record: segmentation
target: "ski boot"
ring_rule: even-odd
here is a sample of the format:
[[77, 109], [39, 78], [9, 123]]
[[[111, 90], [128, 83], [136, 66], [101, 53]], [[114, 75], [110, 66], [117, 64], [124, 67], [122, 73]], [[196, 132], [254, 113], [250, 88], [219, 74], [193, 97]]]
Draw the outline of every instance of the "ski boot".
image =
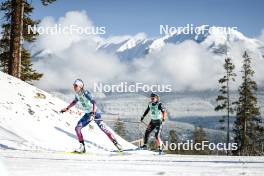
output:
[[76, 153], [80, 153], [81, 154], [86, 152], [85, 145], [82, 143], [80, 143], [80, 147], [74, 151]]
[[147, 145], [145, 144], [141, 146], [138, 148], [141, 150], [147, 150]]
[[113, 142], [114, 146], [115, 145], [119, 152], [123, 152], [123, 149], [121, 145], [115, 140]]
[[158, 150], [159, 155], [163, 155], [164, 154], [163, 149], [163, 148], [164, 147], [160, 146], [159, 145]]

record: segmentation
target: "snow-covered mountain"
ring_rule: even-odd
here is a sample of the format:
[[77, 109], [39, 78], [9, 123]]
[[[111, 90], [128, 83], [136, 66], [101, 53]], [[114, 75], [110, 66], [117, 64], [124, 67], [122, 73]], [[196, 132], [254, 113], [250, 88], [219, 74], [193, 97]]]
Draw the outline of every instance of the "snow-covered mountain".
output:
[[[75, 108], [64, 114], [59, 113], [60, 110], [67, 105], [67, 103], [53, 96], [48, 93], [9, 75], [0, 72], [0, 83], [1, 87], [0, 96], [0, 148], [9, 149], [39, 150], [58, 151], [71, 151], [79, 145], [75, 135], [75, 126], [83, 113], [82, 111]], [[88, 151], [93, 152], [105, 152], [109, 150], [115, 149], [115, 147], [107, 137], [98, 127], [93, 121], [90, 125], [83, 129], [83, 133], [85, 137]], [[134, 146], [117, 135], [110, 129], [114, 133], [118, 140], [124, 148], [133, 148]]]
[[[150, 53], [161, 49], [168, 44], [179, 44], [185, 41], [190, 40], [194, 41], [199, 44], [203, 46], [212, 52], [219, 55], [224, 54], [230, 50], [233, 46], [237, 44], [239, 45], [243, 44], [247, 49], [254, 52], [259, 51], [264, 57], [264, 43], [258, 39], [246, 37], [240, 32], [236, 30], [232, 30], [232, 33], [228, 34], [224, 32], [213, 32], [209, 33], [206, 29], [204, 33], [198, 34], [193, 33], [191, 34], [168, 34], [164, 36], [152, 38], [148, 38], [140, 33], [134, 36], [124, 37], [118, 40], [105, 39], [98, 42], [97, 50], [117, 55], [121, 60], [125, 61], [130, 60], [136, 58], [140, 58]], [[53, 54], [50, 50], [42, 49], [36, 51], [33, 46], [34, 53], [33, 54], [33, 58], [37, 59], [50, 56]], [[217, 28], [213, 26], [212, 29]], [[211, 30], [216, 31], [217, 30]]]
[[260, 41], [256, 39], [246, 37], [240, 32], [233, 29], [231, 34], [227, 34], [223, 32], [210, 32], [206, 31], [202, 34], [176, 34], [166, 35], [161, 37], [155, 38], [143, 38], [133, 37], [127, 38], [118, 42], [113, 43], [106, 41], [100, 44], [98, 48], [99, 50], [103, 50], [107, 52], [115, 53], [122, 59], [130, 59], [142, 57], [156, 50], [162, 49], [166, 44], [179, 44], [185, 41], [190, 40], [194, 41], [200, 44], [205, 47], [212, 52], [216, 54], [225, 54], [235, 43], [240, 44], [238, 43], [243, 43], [250, 49], [258, 50], [264, 54], [263, 50], [264, 44]]

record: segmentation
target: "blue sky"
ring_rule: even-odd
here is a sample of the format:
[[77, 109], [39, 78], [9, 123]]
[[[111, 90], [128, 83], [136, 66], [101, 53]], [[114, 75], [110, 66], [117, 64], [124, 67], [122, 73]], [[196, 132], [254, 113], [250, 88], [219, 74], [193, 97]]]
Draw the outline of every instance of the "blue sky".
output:
[[85, 10], [90, 18], [96, 26], [106, 26], [107, 31], [107, 35], [117, 35], [128, 34], [132, 35], [140, 32], [144, 32], [149, 36], [159, 36], [159, 24], [166, 24], [174, 26], [184, 26], [188, 24], [200, 25], [205, 24], [221, 26], [237, 26], [239, 31], [240, 31], [246, 35], [252, 37], [260, 35], [262, 29], [264, 29], [264, 20], [262, 19], [264, 16], [264, 1], [260, 0], [60, 0], [46, 7], [41, 6], [40, 0], [28, 0], [28, 2], [32, 2], [35, 9], [33, 17], [37, 19], [41, 19], [46, 16], [52, 16], [56, 18], [63, 16], [67, 11], [78, 10]]

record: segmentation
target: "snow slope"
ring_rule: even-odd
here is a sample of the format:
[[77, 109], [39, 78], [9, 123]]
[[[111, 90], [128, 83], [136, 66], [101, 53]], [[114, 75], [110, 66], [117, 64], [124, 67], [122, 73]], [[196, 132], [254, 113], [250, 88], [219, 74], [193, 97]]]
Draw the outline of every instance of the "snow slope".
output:
[[[0, 93], [0, 148], [10, 149], [37, 150], [44, 150], [71, 151], [79, 145], [76, 139], [74, 129], [83, 112], [75, 108], [74, 108], [68, 113], [61, 114], [59, 111], [68, 104], [67, 103], [37, 88], [26, 83], [1, 72], [0, 73], [0, 86], [1, 84]], [[93, 121], [90, 125], [83, 129], [83, 133], [86, 140], [88, 151], [93, 152], [103, 152], [107, 150], [115, 149], [115, 147], [107, 137], [97, 126]], [[136, 147], [115, 134], [118, 140], [124, 148], [133, 148]]]

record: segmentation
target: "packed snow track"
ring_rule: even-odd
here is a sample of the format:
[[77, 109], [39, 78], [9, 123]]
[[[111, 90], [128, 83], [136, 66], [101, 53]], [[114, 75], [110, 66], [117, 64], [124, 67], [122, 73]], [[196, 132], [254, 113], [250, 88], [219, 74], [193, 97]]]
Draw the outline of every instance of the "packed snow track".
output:
[[84, 154], [84, 155], [47, 152], [26, 151], [5, 149], [7, 150], [0, 150], [1, 169], [0, 176], [45, 176], [49, 175], [56, 176], [93, 175], [99, 176], [110, 175], [145, 175], [160, 175], [173, 176], [177, 175], [186, 176], [200, 175], [205, 176], [219, 176], [226, 175], [231, 176], [238, 175], [257, 176], [263, 175], [264, 171], [264, 157], [237, 157], [215, 156], [194, 156], [172, 155], [154, 155], [139, 153], [128, 155], [102, 154], [101, 155], [93, 154]]

